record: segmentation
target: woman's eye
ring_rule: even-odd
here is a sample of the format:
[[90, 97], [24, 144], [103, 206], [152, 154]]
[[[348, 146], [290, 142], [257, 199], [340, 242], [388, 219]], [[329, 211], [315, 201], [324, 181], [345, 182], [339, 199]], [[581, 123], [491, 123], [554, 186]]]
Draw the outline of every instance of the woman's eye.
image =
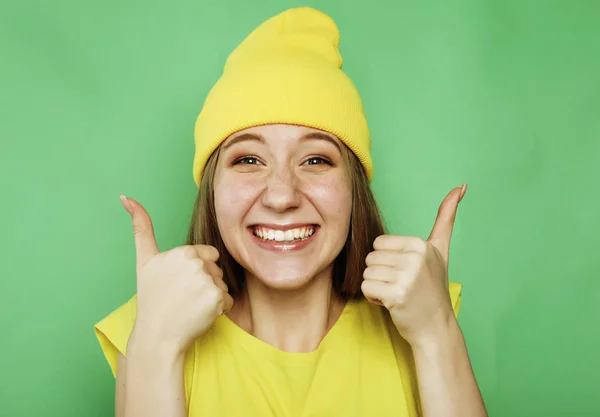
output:
[[241, 158], [240, 158], [233, 162], [234, 165], [238, 164], [253, 165], [257, 165], [260, 163], [258, 159], [256, 157], [249, 156]]
[[325, 164], [332, 165], [332, 163], [328, 160], [322, 157], [310, 157], [306, 162], [306, 164], [311, 165]]

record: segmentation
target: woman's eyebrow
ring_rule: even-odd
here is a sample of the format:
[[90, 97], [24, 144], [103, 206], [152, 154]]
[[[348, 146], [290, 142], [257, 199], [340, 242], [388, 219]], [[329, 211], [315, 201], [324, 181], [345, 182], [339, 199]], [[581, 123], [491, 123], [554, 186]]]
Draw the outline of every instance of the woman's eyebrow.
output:
[[319, 132], [311, 132], [304, 135], [300, 138], [300, 141], [304, 141], [313, 139], [319, 140], [323, 140], [332, 143], [341, 153], [341, 148], [337, 141], [327, 134]]
[[[223, 149], [226, 150], [236, 144], [245, 141], [250, 140], [257, 141], [264, 144], [264, 138], [259, 135], [251, 133], [245, 133], [234, 137], [229, 140], [223, 144]], [[319, 132], [310, 132], [300, 137], [299, 141], [303, 142], [309, 140], [323, 140], [333, 144], [341, 153], [341, 148], [337, 141], [327, 134]]]
[[258, 141], [262, 143], [264, 142], [264, 139], [259, 135], [254, 134], [250, 133], [245, 133], [239, 135], [232, 138], [223, 145], [223, 149], [225, 150], [237, 143], [245, 141], [250, 140]]

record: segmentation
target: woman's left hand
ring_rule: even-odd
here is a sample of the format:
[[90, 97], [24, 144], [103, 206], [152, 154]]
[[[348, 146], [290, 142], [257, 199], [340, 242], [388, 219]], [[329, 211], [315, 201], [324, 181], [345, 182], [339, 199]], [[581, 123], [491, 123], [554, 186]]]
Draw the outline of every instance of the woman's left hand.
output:
[[449, 246], [458, 205], [466, 191], [466, 185], [454, 189], [446, 196], [439, 209], [435, 223], [429, 238], [425, 240], [415, 237], [388, 235], [379, 236], [373, 243], [374, 251], [367, 255], [362, 290], [367, 299], [373, 303], [383, 305], [389, 310], [392, 320], [403, 338], [414, 347], [429, 341], [455, 318], [449, 294], [448, 273]]

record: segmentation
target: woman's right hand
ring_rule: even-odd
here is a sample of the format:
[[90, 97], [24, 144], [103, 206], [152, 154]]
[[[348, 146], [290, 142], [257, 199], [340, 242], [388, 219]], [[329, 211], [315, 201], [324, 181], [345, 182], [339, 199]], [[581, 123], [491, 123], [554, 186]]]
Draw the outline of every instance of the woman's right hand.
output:
[[120, 201], [132, 217], [136, 251], [137, 289], [137, 313], [132, 338], [138, 338], [152, 344], [157, 348], [166, 348], [177, 354], [183, 354], [189, 345], [197, 338], [206, 332], [218, 316], [232, 307], [233, 301], [223, 280], [223, 273], [216, 263], [220, 254], [214, 247], [206, 245], [183, 246], [161, 253], [157, 246], [150, 216], [140, 204], [133, 200], [122, 196]]

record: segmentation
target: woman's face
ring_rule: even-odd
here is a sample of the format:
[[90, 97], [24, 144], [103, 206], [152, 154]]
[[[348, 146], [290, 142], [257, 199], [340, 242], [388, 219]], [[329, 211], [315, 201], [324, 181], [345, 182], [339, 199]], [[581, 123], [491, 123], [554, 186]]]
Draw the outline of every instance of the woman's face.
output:
[[331, 265], [344, 246], [349, 230], [351, 210], [351, 188], [347, 165], [341, 153], [342, 143], [334, 136], [319, 130], [305, 127], [277, 124], [249, 128], [232, 135], [223, 142], [214, 180], [214, 197], [218, 226], [223, 240], [230, 253], [247, 272], [268, 287], [280, 289], [292, 289], [302, 287], [319, 273], [330, 273]]

